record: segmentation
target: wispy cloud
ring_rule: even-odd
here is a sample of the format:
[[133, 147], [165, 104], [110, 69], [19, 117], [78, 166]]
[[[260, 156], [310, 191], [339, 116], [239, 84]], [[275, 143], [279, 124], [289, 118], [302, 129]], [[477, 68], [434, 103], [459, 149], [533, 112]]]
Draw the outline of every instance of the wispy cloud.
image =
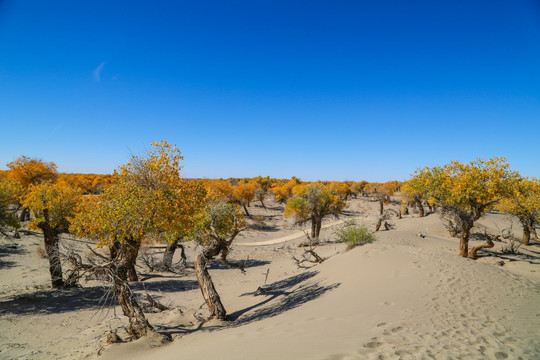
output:
[[101, 80], [101, 71], [103, 70], [105, 63], [106, 62], [102, 62], [98, 67], [93, 70], [93, 75], [94, 79], [96, 82], [100, 82]]

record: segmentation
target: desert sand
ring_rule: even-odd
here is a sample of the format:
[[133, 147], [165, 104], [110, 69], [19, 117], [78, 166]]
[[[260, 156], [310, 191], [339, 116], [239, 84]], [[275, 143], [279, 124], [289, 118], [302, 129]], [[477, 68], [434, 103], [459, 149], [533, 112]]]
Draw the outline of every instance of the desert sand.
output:
[[[249, 221], [250, 228], [235, 240], [230, 258], [245, 263], [246, 273], [227, 268], [218, 261], [211, 262], [210, 272], [225, 307], [233, 320], [226, 323], [203, 320], [208, 314], [191, 265], [196, 246], [187, 244], [188, 268], [175, 273], [151, 272], [139, 261], [140, 281], [131, 285], [141, 298], [146, 291], [170, 310], [147, 313], [149, 321], [160, 332], [168, 335], [174, 340], [163, 345], [150, 338], [124, 343], [106, 344], [107, 334], [113, 329], [124, 340], [127, 320], [107, 295], [107, 285], [96, 280], [81, 282], [81, 288], [50, 290], [49, 285], [48, 261], [38, 254], [43, 241], [39, 235], [26, 235], [16, 240], [0, 239], [0, 359], [369, 359], [539, 359], [540, 353], [540, 244], [519, 248], [520, 255], [504, 253], [508, 240], [497, 242], [495, 247], [481, 252], [481, 258], [475, 261], [458, 257], [458, 240], [449, 236], [437, 213], [419, 219], [416, 213], [394, 220], [394, 230], [376, 232], [376, 241], [347, 251], [345, 245], [334, 242], [334, 232], [345, 218], [355, 218], [374, 230], [378, 205], [367, 198], [350, 200], [346, 213], [339, 219], [328, 219], [322, 232], [322, 244], [315, 250], [328, 260], [308, 269], [299, 268], [291, 256], [303, 251], [296, 246], [306, 239], [301, 231], [283, 219], [283, 207], [270, 201], [268, 211], [253, 202], [249, 212], [264, 216], [264, 224]], [[479, 222], [474, 231], [497, 233], [511, 225], [517, 237], [521, 237], [518, 221], [499, 214], [487, 214]], [[88, 253], [84, 243], [63, 235], [62, 246], [78, 248], [81, 253]], [[159, 259], [162, 249], [148, 247], [148, 252]]]

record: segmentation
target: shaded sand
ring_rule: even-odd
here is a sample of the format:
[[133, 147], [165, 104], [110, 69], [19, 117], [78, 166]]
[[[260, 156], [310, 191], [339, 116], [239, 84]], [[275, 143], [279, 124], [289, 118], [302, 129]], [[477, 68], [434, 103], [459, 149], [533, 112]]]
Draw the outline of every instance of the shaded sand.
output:
[[[131, 286], [140, 295], [146, 290], [161, 302], [171, 306], [171, 310], [148, 314], [149, 321], [161, 332], [172, 336], [173, 342], [159, 346], [151, 339], [104, 346], [108, 329], [117, 330], [121, 338], [126, 335], [122, 328], [127, 322], [117, 307], [115, 316], [101, 309], [104, 291], [99, 282], [91, 281], [82, 289], [52, 291], [43, 286], [48, 284], [46, 261], [36, 256], [39, 237], [25, 237], [24, 243], [11, 250], [0, 246], [0, 358], [51, 359], [317, 359], [540, 359], [540, 246], [536, 245], [521, 250], [521, 255], [501, 254], [506, 242], [497, 243], [495, 248], [481, 253], [487, 257], [474, 261], [457, 257], [458, 241], [448, 236], [437, 215], [430, 215], [421, 219], [411, 216], [395, 221], [396, 229], [377, 233], [377, 242], [350, 250], [332, 241], [336, 220], [330, 220], [322, 234], [324, 242], [317, 250], [329, 260], [310, 269], [298, 269], [291, 256], [302, 251], [295, 245], [304, 240], [279, 217], [279, 206], [267, 212], [269, 231], [249, 230], [239, 239], [230, 256], [233, 261], [245, 260], [247, 274], [227, 269], [218, 262], [211, 262], [210, 271], [224, 304], [234, 321], [228, 323], [202, 322], [198, 319], [208, 314], [191, 268], [179, 274], [152, 273], [140, 266], [142, 281]], [[351, 201], [347, 216], [360, 218], [372, 228], [376, 220], [375, 203], [360, 199]], [[491, 213], [483, 218], [476, 230], [496, 232], [509, 225], [509, 218]], [[197, 248], [188, 245], [188, 258], [192, 258]], [[266, 213], [262, 208], [253, 208], [253, 213]], [[261, 293], [255, 292], [260, 286], [265, 290]], [[493, 265], [502, 260], [505, 266]]]

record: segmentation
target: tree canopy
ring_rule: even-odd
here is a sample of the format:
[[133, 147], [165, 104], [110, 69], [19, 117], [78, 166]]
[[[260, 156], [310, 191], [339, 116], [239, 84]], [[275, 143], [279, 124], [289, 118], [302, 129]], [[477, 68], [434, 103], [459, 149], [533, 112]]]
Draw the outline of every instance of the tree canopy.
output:
[[312, 183], [313, 184], [298, 185], [293, 190], [293, 195], [287, 201], [285, 208], [285, 217], [294, 216], [296, 223], [301, 225], [311, 221], [311, 232], [310, 236], [312, 241], [316, 242], [318, 241], [323, 218], [331, 215], [338, 216], [346, 206], [345, 202], [337, 195], [333, 193], [331, 188], [322, 184]]

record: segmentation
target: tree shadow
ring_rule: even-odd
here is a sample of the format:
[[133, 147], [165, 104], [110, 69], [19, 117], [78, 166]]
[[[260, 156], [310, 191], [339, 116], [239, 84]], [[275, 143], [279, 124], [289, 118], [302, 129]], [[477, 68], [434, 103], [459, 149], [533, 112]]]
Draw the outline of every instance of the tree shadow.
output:
[[279, 227], [272, 225], [266, 225], [268, 224], [262, 225], [255, 224], [252, 224], [248, 225], [249, 230], [265, 232], [277, 232], [281, 230]]
[[[248, 260], [234, 261], [236, 262], [243, 265], [245, 269], [261, 266], [267, 265], [271, 263], [270, 261], [263, 260], [249, 259]], [[221, 260], [217, 259], [213, 259], [208, 265], [208, 269], [215, 270], [227, 270], [229, 269]]]
[[[330, 285], [321, 285], [320, 282], [304, 284], [304, 282], [312, 278], [317, 275], [318, 271], [308, 271], [273, 283], [253, 293], [245, 293], [240, 296], [264, 296], [265, 298], [258, 303], [230, 314], [231, 320], [234, 320], [233, 326], [240, 326], [279, 315], [285, 312], [300, 306], [321, 296], [325, 293], [338, 287], [341, 283], [337, 283]], [[275, 300], [277, 301], [269, 306], [261, 308], [261, 307]], [[291, 290], [290, 289], [300, 284], [297, 289]]]
[[[265, 298], [256, 304], [234, 312], [228, 315], [230, 321], [220, 325], [209, 326], [203, 322], [199, 323], [195, 327], [172, 326], [157, 326], [159, 332], [170, 336], [175, 335], [187, 335], [203, 329], [203, 331], [214, 331], [231, 327], [237, 327], [279, 315], [285, 312], [300, 306], [321, 296], [325, 293], [338, 287], [341, 283], [337, 283], [330, 285], [320, 285], [320, 282], [308, 284], [301, 284], [318, 274], [318, 271], [309, 271], [263, 286], [265, 287], [254, 292], [241, 294], [240, 296], [263, 296]], [[266, 307], [262, 307], [270, 302], [274, 301], [274, 303]], [[290, 289], [299, 285], [295, 290]]]
[[483, 252], [479, 252], [478, 258], [485, 257], [490, 257], [499, 258], [507, 263], [521, 261], [526, 262], [533, 265], [540, 265], [540, 254], [528, 248], [525, 250], [534, 254], [528, 254], [523, 252], [518, 249], [516, 253], [504, 252], [500, 250], [487, 249], [483, 249], [482, 248]]
[[53, 314], [83, 310], [93, 309], [98, 310], [106, 305], [113, 300], [112, 293], [109, 299], [107, 296], [109, 288], [105, 287], [98, 287], [78, 288], [69, 288], [57, 290], [52, 289], [42, 290], [30, 293], [15, 296], [10, 299], [0, 301], [0, 315], [5, 314], [25, 315], [38, 314]]
[[5, 244], [0, 247], [0, 269], [4, 269], [11, 268], [16, 266], [16, 262], [9, 260], [2, 259], [13, 255], [23, 255], [29, 252], [18, 244], [14, 243], [12, 244]]
[[198, 289], [198, 285], [197, 281], [193, 280], [189, 280], [167, 279], [168, 280], [137, 282], [133, 282], [128, 285], [134, 290], [140, 291], [165, 292], [169, 293], [185, 291], [189, 291], [194, 289]]

